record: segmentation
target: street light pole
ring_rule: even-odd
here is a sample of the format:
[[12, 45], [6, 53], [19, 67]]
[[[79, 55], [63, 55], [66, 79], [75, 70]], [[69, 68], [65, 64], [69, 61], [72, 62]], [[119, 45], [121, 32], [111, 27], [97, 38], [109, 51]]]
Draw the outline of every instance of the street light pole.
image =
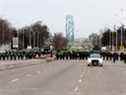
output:
[[4, 44], [4, 23], [2, 23], [2, 44]]
[[[122, 21], [121, 26], [121, 50], [124, 50], [123, 41], [123, 32], [124, 26], [122, 20], [121, 23]], [[125, 9], [122, 8], [121, 11], [121, 15], [124, 16]], [[123, 16], [122, 19], [123, 21]]]
[[24, 48], [24, 28], [23, 30], [23, 50]]
[[109, 31], [109, 48], [111, 51], [111, 31]]
[[33, 43], [34, 44], [33, 47], [35, 47], [36, 36], [36, 32], [33, 32], [33, 40], [34, 38]]
[[31, 31], [32, 31], [30, 27], [29, 36], [29, 45], [31, 49]]
[[37, 32], [37, 39], [38, 49], [39, 47], [39, 32]]
[[116, 25], [114, 25], [114, 31], [116, 34], [116, 52], [118, 48], [118, 33], [116, 29]]
[[123, 26], [121, 24], [121, 50], [123, 46], [123, 34], [122, 36], [123, 32]]

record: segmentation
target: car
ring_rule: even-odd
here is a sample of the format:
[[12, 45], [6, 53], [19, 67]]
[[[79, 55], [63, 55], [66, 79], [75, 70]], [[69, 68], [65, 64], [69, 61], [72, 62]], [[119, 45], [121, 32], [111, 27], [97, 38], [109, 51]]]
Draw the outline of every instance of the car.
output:
[[101, 53], [91, 53], [88, 59], [88, 66], [101, 66], [102, 68], [103, 64], [103, 60], [100, 54]]

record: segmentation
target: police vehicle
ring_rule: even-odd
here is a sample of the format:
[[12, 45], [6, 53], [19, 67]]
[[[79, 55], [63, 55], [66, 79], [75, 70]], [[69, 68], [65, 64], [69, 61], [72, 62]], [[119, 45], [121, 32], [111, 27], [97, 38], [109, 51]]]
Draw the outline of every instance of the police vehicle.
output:
[[91, 52], [89, 57], [88, 58], [88, 66], [101, 66], [102, 68], [103, 64], [103, 60], [101, 54], [98, 52]]

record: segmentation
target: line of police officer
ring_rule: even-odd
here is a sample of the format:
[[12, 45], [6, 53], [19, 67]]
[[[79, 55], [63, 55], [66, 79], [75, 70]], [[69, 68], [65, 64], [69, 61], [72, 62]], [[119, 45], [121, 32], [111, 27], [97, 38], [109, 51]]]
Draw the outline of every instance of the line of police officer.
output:
[[66, 58], [66, 60], [71, 59], [69, 60], [76, 59], [87, 59], [89, 55], [89, 53], [87, 52], [78, 52], [72, 51], [68, 52], [60, 51], [61, 52], [57, 52], [56, 55], [57, 60], [63, 60], [61, 59], [65, 60]]
[[[0, 53], [0, 60], [22, 60], [27, 59], [25, 60], [35, 58], [36, 54], [37, 55], [40, 57], [42, 55], [50, 53], [46, 51], [42, 52], [42, 51], [33, 52], [35, 51], [7, 51], [3, 53]], [[80, 51], [76, 52], [78, 51], [58, 51], [57, 50], [56, 55], [57, 60], [74, 60], [72, 59], [77, 60], [75, 59], [84, 60], [88, 60], [86, 59], [90, 56], [90, 52]], [[102, 56], [104, 60], [113, 60], [114, 63], [116, 60], [126, 61], [126, 54], [122, 52], [122, 53], [119, 54], [115, 52], [114, 53], [108, 52], [101, 52], [101, 56]]]
[[[85, 60], [90, 56], [90, 52], [84, 52], [80, 51], [82, 52], [68, 51], [69, 52], [63, 51], [58, 51], [56, 54], [57, 61], [58, 60], [69, 60], [67, 59], [71, 60], [75, 59], [76, 61], [76, 59]], [[122, 53], [119, 54], [115, 52], [114, 53], [108, 52], [102, 52], [100, 53], [103, 58], [103, 60], [113, 60], [114, 63], [116, 60], [122, 60], [120, 61], [126, 60], [126, 54], [122, 52]]]
[[38, 52], [30, 51], [5, 51], [7, 52], [0, 53], [0, 60], [25, 60], [35, 58], [36, 56], [40, 57], [40, 56], [48, 53], [49, 52], [45, 52], [37, 51]]
[[21, 52], [15, 51], [9, 51], [1, 53], [0, 54], [0, 60], [18, 60], [16, 59], [21, 60], [26, 59], [30, 59], [32, 54], [31, 52], [27, 52], [21, 51], [23, 52], [19, 51]]
[[120, 52], [122, 53], [112, 52], [114, 53], [108, 52], [102, 52], [101, 54], [104, 60], [112, 60], [115, 64], [115, 61], [120, 60], [121, 61], [125, 61], [126, 59], [126, 53]]

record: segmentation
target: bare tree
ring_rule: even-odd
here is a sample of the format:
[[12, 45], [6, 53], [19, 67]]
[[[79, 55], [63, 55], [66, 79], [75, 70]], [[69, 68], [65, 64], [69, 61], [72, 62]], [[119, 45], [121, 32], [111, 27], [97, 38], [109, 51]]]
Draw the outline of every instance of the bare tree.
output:
[[11, 33], [13, 30], [10, 23], [6, 20], [1, 18], [0, 19], [0, 44], [4, 44], [12, 42], [11, 41], [12, 37]]
[[42, 48], [43, 47], [45, 42], [49, 37], [49, 30], [47, 26], [46, 25], [42, 25], [40, 21], [37, 22], [29, 26], [26, 26], [18, 30], [20, 31], [18, 31], [19, 33], [20, 47], [23, 48], [27, 48], [27, 46], [37, 47]]
[[56, 50], [57, 49], [62, 49], [67, 47], [68, 41], [63, 35], [62, 33], [55, 33], [53, 40], [53, 44]]

